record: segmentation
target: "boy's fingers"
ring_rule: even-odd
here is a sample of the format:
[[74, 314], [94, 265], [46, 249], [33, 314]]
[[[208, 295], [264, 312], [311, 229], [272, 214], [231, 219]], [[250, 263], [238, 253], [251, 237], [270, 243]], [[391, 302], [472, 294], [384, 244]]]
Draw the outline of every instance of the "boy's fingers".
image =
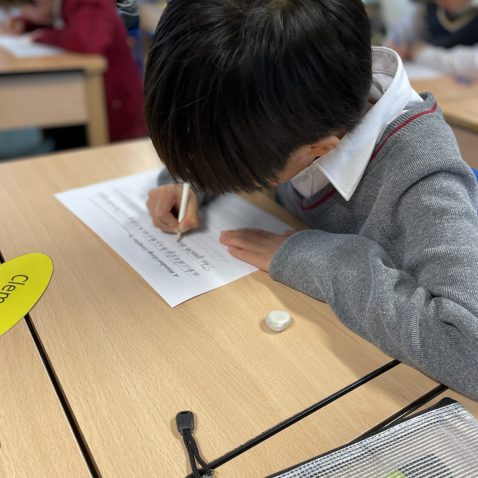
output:
[[199, 220], [197, 216], [195, 217], [185, 217], [182, 222], [178, 225], [177, 230], [182, 233], [189, 231], [198, 227], [199, 225]]
[[177, 220], [173, 216], [171, 220], [170, 221], [161, 219], [153, 219], [153, 224], [161, 230], [161, 231], [166, 232], [176, 233], [178, 226]]
[[188, 202], [185, 215], [183, 220], [179, 225], [178, 232], [185, 232], [194, 229], [198, 227], [200, 222], [198, 212], [198, 199], [195, 193], [191, 191], [189, 195]]
[[150, 213], [154, 225], [160, 229], [165, 232], [174, 232], [177, 228], [178, 223], [176, 219], [173, 214], [161, 215], [161, 216], [153, 212], [152, 215], [150, 211]]
[[236, 247], [241, 248], [249, 248], [263, 243], [265, 235], [260, 230], [250, 229], [240, 229], [236, 230], [224, 231], [220, 233], [220, 242], [228, 246]]
[[170, 233], [184, 232], [199, 227], [198, 204], [198, 200], [196, 194], [191, 191], [188, 199], [188, 203], [185, 216], [180, 226], [176, 215], [179, 210], [182, 192], [182, 185], [170, 184], [153, 189], [148, 193], [147, 206], [149, 213], [152, 218], [154, 225], [164, 232], [172, 232]]
[[269, 263], [262, 255], [254, 253], [249, 250], [245, 250], [240, 248], [232, 247], [228, 247], [228, 252], [234, 257], [250, 264], [268, 273], [269, 267]]
[[162, 231], [169, 232], [175, 232], [178, 226], [178, 222], [176, 217], [171, 213], [162, 213], [164, 212], [158, 213], [157, 212], [152, 215], [153, 223], [156, 227], [159, 227]]
[[162, 187], [156, 188], [148, 193], [147, 205], [149, 213], [152, 218], [154, 225], [165, 232], [175, 232], [178, 224], [177, 219], [173, 214], [172, 211], [176, 206], [176, 195], [174, 185], [170, 185]]
[[155, 206], [155, 215], [162, 218], [170, 217], [170, 216], [174, 217], [172, 213], [173, 209], [177, 209], [178, 205], [177, 196], [174, 188], [167, 187], [159, 188], [158, 187], [158, 191], [154, 198]]

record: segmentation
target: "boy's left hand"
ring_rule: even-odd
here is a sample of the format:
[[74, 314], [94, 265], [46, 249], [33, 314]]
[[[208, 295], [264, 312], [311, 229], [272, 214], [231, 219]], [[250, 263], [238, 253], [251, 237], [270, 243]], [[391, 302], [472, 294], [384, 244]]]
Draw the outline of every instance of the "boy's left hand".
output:
[[295, 230], [289, 230], [283, 235], [281, 235], [258, 229], [237, 229], [239, 230], [222, 231], [220, 237], [220, 242], [224, 245], [228, 247], [228, 251], [232, 256], [249, 263], [262, 270], [268, 272], [273, 257], [279, 248], [290, 236], [296, 232]]

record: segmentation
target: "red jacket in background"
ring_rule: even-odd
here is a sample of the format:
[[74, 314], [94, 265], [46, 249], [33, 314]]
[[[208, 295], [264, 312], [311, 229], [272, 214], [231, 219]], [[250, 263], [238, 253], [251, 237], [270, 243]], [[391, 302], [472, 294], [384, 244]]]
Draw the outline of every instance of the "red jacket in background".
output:
[[107, 70], [104, 75], [104, 80], [110, 142], [135, 138], [145, 135], [145, 124], [143, 112], [143, 88], [139, 70], [133, 59], [130, 49], [127, 43], [127, 33], [121, 18], [117, 13], [114, 4], [111, 0], [63, 0], [61, 14], [64, 24], [62, 29], [47, 28], [42, 30], [34, 41], [55, 46], [74, 52], [82, 53], [99, 54], [105, 57], [108, 63]]

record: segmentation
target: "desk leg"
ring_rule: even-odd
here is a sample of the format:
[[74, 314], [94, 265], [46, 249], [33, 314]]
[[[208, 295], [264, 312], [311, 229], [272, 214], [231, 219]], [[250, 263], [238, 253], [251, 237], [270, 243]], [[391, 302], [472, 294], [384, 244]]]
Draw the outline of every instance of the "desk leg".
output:
[[108, 136], [107, 122], [104, 89], [102, 74], [86, 74], [86, 92], [88, 112], [88, 117], [87, 132], [88, 142], [90, 146], [95, 146], [107, 144], [109, 139]]

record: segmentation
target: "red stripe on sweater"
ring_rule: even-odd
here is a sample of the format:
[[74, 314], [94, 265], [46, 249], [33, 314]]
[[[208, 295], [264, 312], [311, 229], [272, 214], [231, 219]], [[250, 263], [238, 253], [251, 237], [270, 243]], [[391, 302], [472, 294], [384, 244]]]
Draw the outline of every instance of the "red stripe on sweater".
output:
[[379, 146], [375, 149], [372, 155], [370, 160], [373, 160], [378, 154], [390, 138], [397, 133], [401, 129], [409, 124], [416, 119], [424, 115], [430, 114], [436, 111], [438, 106], [436, 102], [435, 102], [432, 108], [428, 110], [423, 111], [411, 117], [401, 124], [392, 130]]
[[[421, 116], [433, 113], [436, 111], [438, 106], [436, 101], [431, 109], [423, 111], [409, 118], [401, 124], [392, 130], [383, 141], [375, 149], [370, 159], [371, 162], [378, 154], [390, 138], [394, 135], [400, 130]], [[309, 205], [305, 206], [302, 205], [300, 206], [302, 210], [309, 210], [314, 209], [328, 200], [338, 191], [336, 189], [332, 189], [329, 193], [326, 194], [315, 202]]]
[[310, 205], [305, 206], [303, 205], [300, 206], [302, 210], [310, 210], [315, 208], [321, 204], [325, 202], [337, 192], [337, 189], [333, 189], [323, 196], [318, 200]]

